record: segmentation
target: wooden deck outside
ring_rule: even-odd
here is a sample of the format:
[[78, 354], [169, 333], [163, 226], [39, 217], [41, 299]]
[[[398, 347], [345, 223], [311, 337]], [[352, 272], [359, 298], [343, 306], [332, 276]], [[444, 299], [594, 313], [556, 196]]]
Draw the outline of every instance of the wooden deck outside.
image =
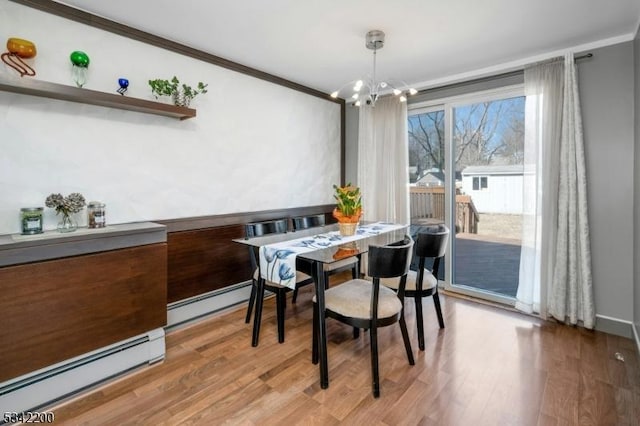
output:
[[[430, 187], [412, 186], [410, 189], [410, 214], [412, 223], [420, 222], [425, 223], [436, 220], [442, 222], [445, 214], [445, 196], [444, 187]], [[472, 200], [471, 196], [466, 195], [456, 194], [456, 228], [458, 232], [473, 233], [477, 233], [478, 229], [479, 215]]]
[[[515, 298], [519, 280], [519, 268], [521, 244], [519, 240], [511, 238], [501, 238], [492, 236], [458, 232], [456, 236], [455, 249], [456, 267], [454, 281], [457, 285], [462, 285], [484, 291], [488, 291]], [[410, 233], [415, 236], [421, 227], [443, 222], [439, 220], [423, 220], [411, 225]], [[444, 266], [440, 266], [440, 279], [444, 279]]]
[[519, 240], [503, 238], [498, 238], [466, 233], [458, 233], [456, 237], [455, 251], [456, 267], [454, 274], [454, 282], [459, 285], [463, 285], [512, 297], [516, 296], [519, 278], [519, 268], [521, 244]]

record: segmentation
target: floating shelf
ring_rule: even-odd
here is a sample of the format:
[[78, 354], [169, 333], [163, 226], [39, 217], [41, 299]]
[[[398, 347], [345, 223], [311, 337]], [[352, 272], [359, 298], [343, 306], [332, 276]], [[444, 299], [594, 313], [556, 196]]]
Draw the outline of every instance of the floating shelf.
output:
[[22, 77], [18, 79], [11, 79], [0, 75], [0, 90], [10, 92], [54, 99], [114, 108], [158, 115], [184, 120], [196, 116], [196, 110], [185, 107], [180, 107], [168, 104], [97, 91], [38, 80], [28, 77]]

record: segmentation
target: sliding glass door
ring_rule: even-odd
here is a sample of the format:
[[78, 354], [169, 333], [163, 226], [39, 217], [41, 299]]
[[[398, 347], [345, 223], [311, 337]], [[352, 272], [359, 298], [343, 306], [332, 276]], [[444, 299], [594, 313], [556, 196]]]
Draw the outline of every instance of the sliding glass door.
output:
[[446, 223], [452, 231], [444, 275], [447, 289], [504, 303], [513, 303], [518, 284], [522, 212], [522, 187], [524, 135], [524, 98], [519, 88], [443, 100], [439, 103], [412, 108], [409, 117], [410, 200], [413, 231], [432, 223]]

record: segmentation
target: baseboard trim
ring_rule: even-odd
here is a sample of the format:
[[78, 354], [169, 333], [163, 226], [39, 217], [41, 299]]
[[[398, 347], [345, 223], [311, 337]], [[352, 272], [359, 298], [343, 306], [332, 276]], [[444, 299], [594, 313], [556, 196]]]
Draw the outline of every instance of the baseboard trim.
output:
[[[611, 317], [603, 315], [596, 315], [596, 321], [595, 328], [596, 330], [615, 335], [631, 339], [633, 339], [635, 330], [632, 322]], [[636, 334], [636, 342], [638, 341]]]
[[[159, 328], [138, 336], [56, 364], [13, 379], [0, 384], [0, 412], [21, 412], [38, 409], [53, 404], [78, 393], [96, 384], [127, 372], [142, 365], [147, 365], [163, 360], [165, 353], [165, 334], [163, 329]], [[0, 424], [5, 421], [0, 418]]]
[[638, 325], [634, 324], [632, 324], [632, 327], [635, 341], [638, 352], [639, 357], [640, 355], [640, 333], [638, 330]]
[[167, 314], [167, 325], [164, 329], [167, 331], [203, 317], [225, 310], [242, 303], [246, 303], [249, 300], [252, 282], [248, 281], [231, 286], [169, 304]]

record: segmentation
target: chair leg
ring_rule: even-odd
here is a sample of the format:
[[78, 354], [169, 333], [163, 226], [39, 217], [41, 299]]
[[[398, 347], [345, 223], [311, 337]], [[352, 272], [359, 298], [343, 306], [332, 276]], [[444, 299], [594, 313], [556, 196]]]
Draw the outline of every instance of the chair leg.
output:
[[415, 365], [415, 363], [413, 355], [410, 341], [407, 327], [404, 315], [404, 312], [402, 312], [399, 322], [401, 330], [406, 351], [408, 359], [410, 365]]
[[434, 304], [440, 328], [445, 328], [443, 317], [441, 309], [441, 306], [438, 293], [437, 292], [433, 294], [433, 296]]
[[264, 280], [260, 278], [258, 282], [256, 293], [255, 301], [255, 305], [254, 322], [252, 338], [252, 346], [255, 347], [258, 345], [259, 339], [259, 335], [264, 297]]
[[296, 303], [297, 299], [298, 292], [298, 288], [295, 288], [293, 292], [292, 299], [292, 303]]
[[248, 306], [245, 321], [247, 324], [250, 322], [251, 316], [253, 309], [256, 296], [257, 283], [253, 279], [252, 281], [252, 285], [250, 297], [248, 302]]
[[354, 339], [358, 339], [360, 335], [360, 329], [357, 327], [353, 327], [353, 337]]
[[277, 320], [278, 336], [278, 342], [283, 344], [284, 340], [284, 324], [285, 320], [286, 298], [286, 293], [283, 289], [277, 290], [276, 299]]
[[359, 271], [357, 266], [355, 266], [351, 269], [352, 273], [352, 279], [358, 279], [359, 277]]
[[416, 321], [418, 333], [418, 337], [419, 349], [423, 351], [425, 350], [424, 328], [423, 323], [422, 301], [421, 297], [416, 295], [414, 299], [415, 303], [416, 313]]
[[312, 364], [318, 364], [319, 360], [319, 356], [318, 345], [319, 347], [318, 338], [318, 308], [317, 303], [313, 303], [313, 310], [312, 333]]
[[375, 323], [371, 325], [370, 334], [370, 340], [371, 358], [372, 376], [373, 396], [377, 399], [380, 395], [379, 373], [378, 356], [377, 328], [377, 326]]

